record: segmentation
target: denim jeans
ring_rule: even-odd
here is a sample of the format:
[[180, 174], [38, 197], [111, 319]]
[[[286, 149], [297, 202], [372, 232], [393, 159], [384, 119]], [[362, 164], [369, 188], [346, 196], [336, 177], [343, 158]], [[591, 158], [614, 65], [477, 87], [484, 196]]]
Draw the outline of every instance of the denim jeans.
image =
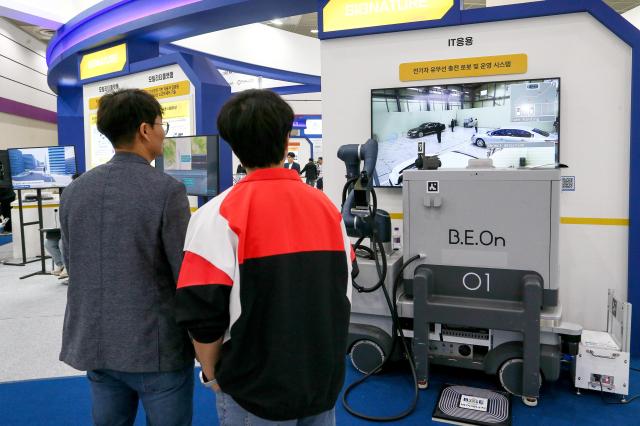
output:
[[44, 240], [44, 246], [46, 250], [51, 256], [56, 266], [59, 267], [63, 266], [62, 248], [61, 239], [48, 239], [48, 238]]
[[128, 373], [109, 370], [95, 370], [87, 372], [93, 400], [92, 412], [94, 424], [98, 426], [117, 426], [134, 425], [139, 399], [142, 401], [148, 425], [153, 426], [189, 426], [192, 422], [194, 377], [193, 365], [183, 370], [159, 373]]
[[235, 402], [231, 396], [220, 391], [216, 393], [216, 404], [219, 422], [219, 426], [335, 426], [335, 407], [329, 410], [314, 416], [285, 421], [271, 421], [256, 416], [250, 413]]

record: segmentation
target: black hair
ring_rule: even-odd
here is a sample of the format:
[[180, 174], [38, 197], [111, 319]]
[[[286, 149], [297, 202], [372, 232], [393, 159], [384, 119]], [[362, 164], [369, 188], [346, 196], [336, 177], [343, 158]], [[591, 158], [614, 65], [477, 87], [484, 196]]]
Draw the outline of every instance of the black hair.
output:
[[313, 162], [314, 161], [313, 158], [309, 158], [309, 162]]
[[142, 123], [147, 123], [153, 126], [157, 116], [162, 117], [162, 109], [158, 101], [150, 93], [137, 89], [124, 89], [107, 94], [100, 98], [97, 116], [97, 126], [99, 131], [107, 137], [115, 148], [123, 147], [131, 145], [139, 128]]
[[287, 157], [295, 158], [295, 153], [293, 152], [288, 152]]
[[294, 115], [290, 106], [277, 94], [268, 90], [251, 89], [238, 93], [223, 105], [217, 120], [217, 126], [221, 137], [228, 142], [235, 154], [246, 168], [259, 168], [281, 163], [288, 140], [288, 137], [293, 125]]

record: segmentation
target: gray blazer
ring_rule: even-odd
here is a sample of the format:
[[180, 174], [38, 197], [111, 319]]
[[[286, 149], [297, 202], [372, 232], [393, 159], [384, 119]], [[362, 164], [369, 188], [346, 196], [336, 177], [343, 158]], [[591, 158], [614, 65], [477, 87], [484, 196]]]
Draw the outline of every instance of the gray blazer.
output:
[[64, 261], [69, 273], [69, 283], [60, 360], [79, 370], [108, 369], [125, 372], [163, 372], [181, 369], [193, 363], [193, 349], [186, 332], [176, 324], [174, 317], [174, 299], [177, 279], [182, 261], [184, 240], [190, 216], [190, 209], [183, 184], [154, 168], [142, 157], [128, 153], [117, 153], [111, 161], [84, 174], [64, 190], [61, 198], [60, 215]]

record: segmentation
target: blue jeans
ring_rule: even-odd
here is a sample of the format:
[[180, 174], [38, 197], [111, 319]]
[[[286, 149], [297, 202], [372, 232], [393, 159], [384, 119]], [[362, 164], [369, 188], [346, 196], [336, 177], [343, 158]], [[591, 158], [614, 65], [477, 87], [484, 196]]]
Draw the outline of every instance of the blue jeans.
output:
[[185, 369], [171, 372], [155, 373], [128, 373], [109, 370], [93, 370], [87, 372], [93, 400], [92, 412], [94, 424], [98, 426], [117, 426], [134, 425], [139, 399], [141, 400], [146, 414], [147, 425], [158, 426], [187, 426], [192, 424], [194, 375], [192, 366]]
[[250, 413], [235, 402], [231, 396], [220, 391], [216, 393], [216, 404], [219, 422], [219, 426], [335, 426], [335, 407], [320, 414], [299, 419], [284, 421], [271, 421], [256, 416]]
[[59, 267], [63, 266], [63, 260], [61, 239], [57, 238], [58, 239], [52, 239], [46, 238], [44, 241], [44, 246], [46, 250], [51, 256], [56, 266]]

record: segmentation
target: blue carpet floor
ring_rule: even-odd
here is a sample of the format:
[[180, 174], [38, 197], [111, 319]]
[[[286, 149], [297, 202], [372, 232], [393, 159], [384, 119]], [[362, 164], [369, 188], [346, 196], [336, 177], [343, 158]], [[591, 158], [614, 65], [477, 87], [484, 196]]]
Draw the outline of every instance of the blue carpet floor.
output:
[[7, 244], [12, 242], [12, 235], [10, 234], [8, 235], [0, 235], [0, 246]]
[[[91, 425], [90, 396], [87, 382], [84, 377], [75, 377], [0, 384], [0, 426], [61, 425]], [[580, 397], [575, 394], [567, 371], [563, 371], [563, 375], [557, 383], [543, 385], [538, 407], [534, 408], [525, 407], [518, 398], [513, 398], [513, 425], [551, 425], [555, 426], [572, 425], [640, 425], [640, 398], [628, 405], [605, 405], [598, 392], [584, 392]], [[401, 366], [395, 370], [375, 377], [353, 392], [350, 399], [354, 408], [379, 416], [397, 413], [407, 407], [412, 395], [411, 381], [408, 372]], [[459, 369], [435, 367], [428, 390], [421, 391], [417, 408], [412, 415], [392, 424], [405, 425], [431, 425], [431, 416], [440, 387], [444, 382], [496, 389], [496, 379], [477, 372]], [[215, 412], [215, 397], [213, 393], [199, 385], [196, 380], [194, 412], [194, 425], [213, 426], [218, 424]], [[346, 412], [339, 401], [337, 405], [337, 425], [364, 425], [373, 423], [355, 418]], [[631, 394], [640, 393], [640, 372], [631, 371]], [[351, 383], [361, 375], [348, 364], [346, 382]], [[140, 409], [136, 425], [145, 425], [144, 415]], [[640, 361], [633, 364], [640, 365]]]

